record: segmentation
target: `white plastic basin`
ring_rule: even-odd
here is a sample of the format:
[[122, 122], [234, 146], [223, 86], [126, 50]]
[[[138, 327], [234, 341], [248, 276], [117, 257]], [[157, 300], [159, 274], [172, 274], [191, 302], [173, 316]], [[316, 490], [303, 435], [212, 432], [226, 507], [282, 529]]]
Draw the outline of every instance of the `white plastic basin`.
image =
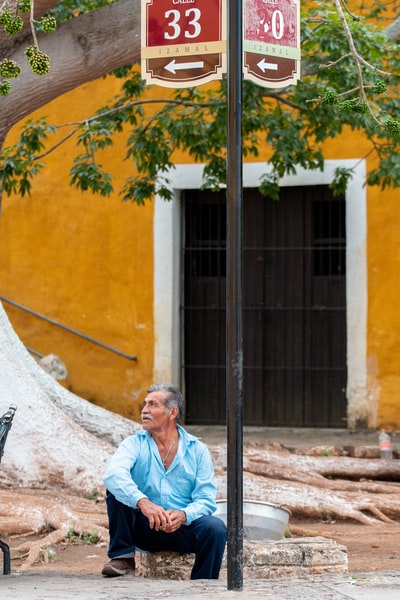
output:
[[[259, 540], [278, 540], [282, 538], [287, 527], [291, 511], [283, 506], [261, 501], [256, 501], [244, 500], [243, 505], [243, 536], [248, 539]], [[227, 524], [227, 500], [217, 500], [217, 509], [214, 515], [219, 517]]]

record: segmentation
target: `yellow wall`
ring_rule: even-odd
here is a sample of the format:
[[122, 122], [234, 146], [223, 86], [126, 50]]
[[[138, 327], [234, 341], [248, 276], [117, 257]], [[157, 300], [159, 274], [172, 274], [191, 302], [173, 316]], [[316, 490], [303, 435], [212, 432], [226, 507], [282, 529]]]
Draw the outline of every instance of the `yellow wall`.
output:
[[[384, 427], [395, 430], [400, 428], [400, 320], [399, 301], [400, 283], [398, 275], [400, 270], [400, 189], [387, 189], [383, 191], [377, 187], [368, 187], [367, 192], [367, 266], [368, 288], [367, 292], [368, 304], [367, 337], [367, 381], [368, 421], [370, 427]], [[363, 157], [369, 152], [370, 146], [361, 135], [353, 132], [346, 139], [330, 142], [326, 158], [332, 158], [340, 152], [343, 158]], [[373, 169], [375, 158], [373, 154], [367, 157], [367, 170]]]
[[379, 399], [377, 420], [379, 425], [392, 429], [399, 429], [400, 425], [400, 319], [399, 300], [400, 284], [399, 280], [400, 266], [400, 190], [396, 189], [390, 193], [384, 193], [376, 189], [370, 189], [368, 195], [368, 276], [369, 280], [368, 291], [368, 346], [369, 392], [372, 397], [377, 395]]
[[[14, 300], [116, 348], [138, 357], [137, 362], [132, 362], [63, 332], [4, 304], [14, 327], [25, 344], [45, 354], [55, 352], [65, 362], [69, 374], [66, 384], [76, 393], [117, 412], [138, 419], [139, 405], [152, 378], [155, 346], [153, 316], [153, 204], [148, 202], [145, 207], [122, 202], [116, 194], [109, 199], [78, 192], [69, 187], [69, 171], [75, 151], [71, 142], [46, 158], [47, 168], [34, 182], [32, 197], [3, 199], [3, 211], [0, 220], [0, 294]], [[400, 259], [400, 191], [371, 188], [367, 192], [368, 304], [367, 345], [369, 426], [400, 427], [400, 360], [399, 356], [400, 334], [399, 285]], [[93, 113], [102, 99], [111, 98], [117, 91], [118, 82], [110, 78], [88, 84], [58, 99], [39, 112], [50, 117], [50, 123], [79, 120]], [[326, 143], [326, 158], [361, 158], [369, 152], [370, 147], [359, 133], [353, 132]], [[132, 166], [122, 161], [124, 140], [120, 138], [119, 145], [103, 154], [108, 171], [119, 174], [115, 184], [116, 190]], [[154, 85], [152, 94], [165, 97], [166, 91]], [[7, 142], [13, 142], [19, 127], [14, 127]], [[267, 160], [267, 149], [260, 153], [260, 161]], [[368, 156], [368, 169], [372, 164], [373, 156]], [[184, 157], [178, 155], [177, 162], [184, 162]]]
[[[69, 187], [69, 171], [74, 155], [73, 143], [68, 143], [47, 157], [45, 173], [35, 180], [33, 193], [31, 197], [4, 199], [0, 222], [0, 294], [131, 355], [137, 355], [138, 360], [133, 362], [55, 328], [4, 303], [5, 308], [15, 329], [25, 344], [43, 354], [56, 353], [65, 363], [69, 372], [66, 384], [75, 392], [104, 406], [134, 418], [139, 418], [138, 404], [131, 400], [143, 399], [145, 390], [152, 381], [154, 338], [153, 328], [152, 237], [153, 204], [149, 203], [144, 207], [122, 202], [116, 194], [107, 198], [79, 192]], [[113, 96], [112, 85], [119, 85], [110, 78], [85, 85], [45, 107], [40, 113], [49, 116], [52, 123], [79, 120], [91, 115], [99, 107], [99, 99]], [[123, 148], [119, 146], [105, 153], [104, 164], [122, 180], [131, 167], [121, 160]], [[8, 137], [7, 143], [11, 143], [19, 126]]]
[[[369, 427], [384, 426], [390, 429], [400, 429], [400, 321], [399, 300], [400, 284], [398, 274], [400, 270], [400, 192], [399, 188], [382, 190], [377, 187], [367, 187], [367, 266], [368, 288], [367, 353], [366, 359], [367, 363], [368, 386], [367, 393]], [[365, 138], [356, 131], [332, 141], [327, 145], [326, 158], [353, 158], [366, 156], [371, 149]], [[367, 170], [373, 168], [376, 155], [372, 154], [367, 157]]]
[[[400, 271], [400, 189], [383, 191], [371, 187], [368, 191], [368, 354], [368, 392], [372, 403], [377, 405], [376, 424], [391, 429], [400, 429], [400, 322], [399, 299], [400, 285], [398, 275]], [[387, 27], [398, 12], [398, 2], [388, 2], [382, 23]]]

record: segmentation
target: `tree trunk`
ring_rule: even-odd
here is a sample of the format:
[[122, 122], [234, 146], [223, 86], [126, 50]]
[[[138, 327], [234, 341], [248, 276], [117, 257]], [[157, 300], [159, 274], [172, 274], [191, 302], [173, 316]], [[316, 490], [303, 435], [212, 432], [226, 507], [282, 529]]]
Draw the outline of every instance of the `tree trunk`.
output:
[[[24, 54], [26, 46], [30, 43], [25, 34], [17, 38], [12, 51], [7, 52], [7, 57], [17, 61], [23, 69], [21, 76], [13, 81], [9, 95], [0, 99], [0, 140], [16, 122], [62, 94], [86, 82], [94, 80], [121, 66], [132, 64], [140, 60], [140, 4], [138, 0], [122, 0], [122, 1], [77, 17], [62, 23], [52, 35], [38, 34], [40, 49], [50, 56], [51, 68], [49, 75], [40, 76], [33, 74], [28, 66]], [[2, 55], [8, 47], [0, 41]], [[47, 5], [55, 4], [49, 1]]]
[[16, 404], [17, 410], [7, 440], [0, 470], [0, 481], [6, 481], [10, 484], [28, 486], [56, 486], [81, 493], [89, 493], [94, 489], [100, 489], [102, 485], [102, 475], [106, 461], [118, 443], [125, 437], [135, 431], [140, 426], [131, 421], [94, 405], [70, 393], [45, 372], [29, 354], [13, 330], [4, 310], [0, 303], [0, 414], [4, 414], [11, 404]]

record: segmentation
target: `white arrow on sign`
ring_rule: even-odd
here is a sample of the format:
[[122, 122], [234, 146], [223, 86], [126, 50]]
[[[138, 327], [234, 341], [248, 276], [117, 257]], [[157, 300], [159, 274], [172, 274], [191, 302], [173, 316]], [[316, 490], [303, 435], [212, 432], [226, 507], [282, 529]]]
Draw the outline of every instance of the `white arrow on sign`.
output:
[[204, 67], [204, 62], [202, 61], [194, 62], [176, 63], [174, 59], [171, 62], [167, 64], [164, 68], [168, 71], [173, 74], [176, 74], [176, 71], [180, 70], [189, 69], [200, 69]]
[[272, 70], [277, 71], [278, 69], [278, 64], [276, 63], [270, 63], [265, 61], [265, 58], [263, 58], [257, 65], [264, 74], [266, 70]]

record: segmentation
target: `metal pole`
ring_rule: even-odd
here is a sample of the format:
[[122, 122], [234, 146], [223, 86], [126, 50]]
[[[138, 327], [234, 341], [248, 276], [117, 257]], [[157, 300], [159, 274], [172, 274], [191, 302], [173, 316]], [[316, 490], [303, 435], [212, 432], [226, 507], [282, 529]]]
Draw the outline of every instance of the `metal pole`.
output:
[[227, 263], [226, 294], [226, 367], [227, 457], [227, 519], [228, 531], [227, 552], [228, 590], [241, 590], [243, 586], [243, 468], [242, 386], [243, 370], [242, 332], [242, 0], [228, 0], [227, 91], [228, 112], [227, 135]]

